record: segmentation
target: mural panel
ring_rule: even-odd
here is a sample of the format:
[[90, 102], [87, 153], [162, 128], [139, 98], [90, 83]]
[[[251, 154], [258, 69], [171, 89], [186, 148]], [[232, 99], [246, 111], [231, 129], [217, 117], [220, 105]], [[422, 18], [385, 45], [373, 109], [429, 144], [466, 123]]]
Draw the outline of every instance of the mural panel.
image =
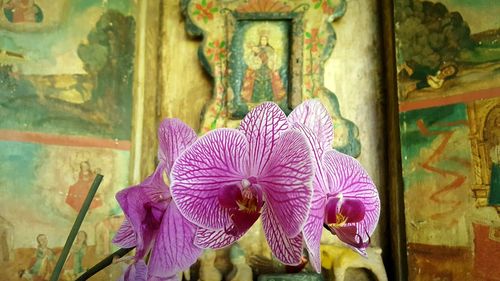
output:
[[[110, 241], [124, 217], [113, 196], [118, 190], [128, 185], [131, 138], [132, 95], [137, 7], [135, 1], [66, 0], [62, 1], [32, 0], [0, 0], [0, 152], [0, 235], [0, 275], [3, 280], [48, 280], [71, 227], [96, 174], [104, 174], [104, 179], [85, 219], [61, 276], [61, 280], [72, 280], [96, 262], [114, 250]], [[122, 271], [121, 264], [103, 271], [96, 280], [116, 279]]]
[[496, 122], [500, 103], [500, 46], [498, 42], [500, 31], [499, 7], [495, 1], [484, 0], [480, 1], [445, 0], [437, 2], [414, 0], [397, 0], [394, 5], [398, 75], [397, 80], [398, 86], [406, 226], [408, 248], [410, 280], [500, 280], [500, 273], [490, 261], [500, 259], [500, 241], [497, 236], [500, 223], [500, 206], [498, 202], [500, 186], [497, 182], [497, 134], [500, 124]]

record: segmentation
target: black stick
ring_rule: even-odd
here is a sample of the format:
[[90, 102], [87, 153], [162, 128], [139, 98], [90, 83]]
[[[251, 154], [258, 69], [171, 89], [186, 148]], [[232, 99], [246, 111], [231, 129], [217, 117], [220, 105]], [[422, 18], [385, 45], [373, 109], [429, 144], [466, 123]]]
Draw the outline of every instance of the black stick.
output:
[[76, 279], [75, 281], [81, 281], [89, 279], [91, 277], [111, 264], [112, 264], [115, 259], [123, 257], [125, 255], [135, 248], [121, 248], [102, 260], [91, 268], [89, 269]]

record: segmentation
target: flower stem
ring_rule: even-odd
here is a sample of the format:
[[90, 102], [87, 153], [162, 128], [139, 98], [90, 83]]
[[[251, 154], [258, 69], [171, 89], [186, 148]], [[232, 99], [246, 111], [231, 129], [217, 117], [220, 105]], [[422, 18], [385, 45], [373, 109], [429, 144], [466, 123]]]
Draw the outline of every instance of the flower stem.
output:
[[79, 231], [81, 225], [90, 207], [92, 201], [103, 178], [103, 175], [97, 174], [87, 195], [77, 216], [69, 234], [65, 244], [60, 255], [50, 280], [55, 281], [59, 280], [59, 277], [74, 241]]
[[89, 279], [91, 277], [108, 266], [113, 263], [114, 260], [122, 257], [128, 253], [135, 248], [121, 248], [102, 260], [91, 268], [78, 277], [75, 281], [81, 281]]

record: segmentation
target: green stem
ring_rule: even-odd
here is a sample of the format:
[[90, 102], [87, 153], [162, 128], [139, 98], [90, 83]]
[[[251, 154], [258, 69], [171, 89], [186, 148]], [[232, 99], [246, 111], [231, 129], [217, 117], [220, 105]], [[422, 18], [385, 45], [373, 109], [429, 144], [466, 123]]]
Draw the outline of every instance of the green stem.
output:
[[56, 281], [58, 280], [64, 265], [74, 241], [79, 231], [81, 225], [90, 207], [92, 201], [103, 178], [103, 175], [97, 174], [79, 212], [70, 232], [58, 260], [54, 270], [51, 277], [50, 281]]
[[[102, 260], [91, 268], [78, 277], [75, 281], [83, 281], [88, 279], [107, 267], [108, 266], [113, 263], [114, 260], [122, 257], [135, 248], [121, 248]], [[331, 231], [330, 227], [325, 223], [323, 225], [325, 229]]]
[[135, 248], [121, 248], [102, 260], [91, 268], [89, 269], [76, 279], [75, 281], [81, 281], [86, 280], [88, 279], [108, 266], [113, 263], [114, 260], [122, 257], [128, 253]]

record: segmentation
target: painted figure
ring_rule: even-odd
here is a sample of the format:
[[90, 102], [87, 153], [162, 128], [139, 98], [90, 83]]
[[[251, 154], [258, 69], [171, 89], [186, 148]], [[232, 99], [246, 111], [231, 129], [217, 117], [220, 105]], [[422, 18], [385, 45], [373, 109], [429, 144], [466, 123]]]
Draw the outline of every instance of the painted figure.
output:
[[109, 216], [95, 225], [95, 231], [96, 255], [100, 257], [106, 256], [118, 249], [112, 242], [112, 240], [119, 228], [122, 223], [124, 218], [120, 208], [116, 206], [110, 210]]
[[6, 219], [4, 217], [0, 216], [0, 264], [9, 262], [10, 261], [12, 257], [11, 253], [13, 249], [13, 245], [14, 235], [13, 236], [14, 227], [12, 223]]
[[41, 12], [37, 6], [35, 5], [34, 0], [13, 0], [6, 2], [3, 6], [4, 12], [8, 20], [13, 23], [19, 23], [40, 22], [41, 20]]
[[33, 263], [31, 267], [26, 271], [22, 271], [22, 277], [30, 280], [37, 281], [42, 281], [49, 280], [55, 265], [55, 257], [54, 253], [48, 246], [48, 237], [44, 234], [39, 234], [36, 238], [38, 245], [35, 254], [35, 258]]
[[[70, 206], [76, 211], [79, 211], [87, 195], [95, 177], [98, 171], [92, 171], [90, 165], [89, 161], [84, 161], [80, 163], [80, 169], [78, 177], [77, 182], [69, 187], [69, 191], [66, 198], [66, 203]], [[102, 200], [97, 195], [93, 200], [90, 206], [90, 210], [94, 209], [98, 207], [102, 206]]]
[[83, 260], [87, 250], [87, 233], [84, 231], [79, 231], [77, 235], [76, 240], [72, 247], [70, 255], [68, 259], [67, 264], [71, 269], [65, 271], [65, 276], [67, 280], [73, 280], [85, 271], [83, 264]]
[[412, 84], [408, 87], [407, 92], [411, 92], [417, 90], [427, 88], [437, 89], [442, 88], [445, 81], [455, 76], [458, 71], [458, 67], [454, 64], [450, 63], [446, 63], [441, 66], [438, 71], [433, 71], [432, 69], [424, 67], [417, 67], [413, 68], [404, 63], [401, 68], [408, 74], [410, 79], [417, 80], [419, 81], [414, 84]]
[[277, 69], [275, 69], [276, 65], [277, 55], [274, 49], [269, 43], [267, 35], [261, 35], [258, 45], [249, 47], [249, 51], [245, 52], [245, 62], [248, 67], [245, 74], [241, 94], [242, 99], [247, 102], [279, 101], [285, 97], [285, 92], [282, 80]]

